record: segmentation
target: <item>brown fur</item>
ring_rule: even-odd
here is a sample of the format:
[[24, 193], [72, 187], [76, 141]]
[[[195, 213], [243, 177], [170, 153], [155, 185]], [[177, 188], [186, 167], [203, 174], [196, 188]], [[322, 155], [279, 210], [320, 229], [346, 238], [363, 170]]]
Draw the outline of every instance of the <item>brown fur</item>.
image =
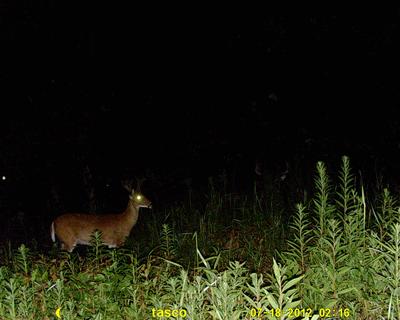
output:
[[126, 210], [119, 214], [108, 214], [100, 215], [94, 214], [72, 213], [64, 214], [58, 217], [52, 222], [51, 229], [51, 236], [54, 242], [56, 235], [62, 244], [61, 249], [72, 252], [76, 244], [83, 244], [88, 245], [92, 235], [95, 230], [101, 231], [103, 243], [111, 247], [118, 247], [124, 244], [125, 240], [129, 235], [132, 228], [137, 222], [140, 207], [151, 208], [151, 203], [147, 198], [140, 194], [132, 191]]

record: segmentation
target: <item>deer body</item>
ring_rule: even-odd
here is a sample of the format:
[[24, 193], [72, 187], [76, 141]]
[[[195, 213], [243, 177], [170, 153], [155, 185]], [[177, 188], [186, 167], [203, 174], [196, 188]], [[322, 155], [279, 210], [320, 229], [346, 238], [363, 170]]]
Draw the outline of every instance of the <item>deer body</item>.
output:
[[57, 237], [62, 244], [60, 248], [72, 252], [77, 244], [89, 245], [92, 234], [97, 230], [101, 231], [102, 235], [102, 242], [111, 248], [123, 245], [133, 227], [137, 223], [139, 212], [139, 208], [143, 207], [147, 208], [151, 208], [151, 202], [141, 194], [136, 193], [132, 190], [126, 210], [119, 214], [106, 214], [100, 215], [94, 214], [72, 213], [63, 214], [54, 220], [51, 225], [51, 237], [54, 243]]

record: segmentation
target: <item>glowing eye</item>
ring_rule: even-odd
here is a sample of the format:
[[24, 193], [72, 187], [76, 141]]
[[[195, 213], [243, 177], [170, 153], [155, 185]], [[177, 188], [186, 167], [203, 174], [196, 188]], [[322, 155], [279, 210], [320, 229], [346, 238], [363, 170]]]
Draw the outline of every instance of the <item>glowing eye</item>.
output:
[[6, 176], [2, 176], [1, 179], [4, 181], [7, 179]]
[[137, 200], [141, 200], [142, 197], [139, 195], [135, 198], [137, 198]]

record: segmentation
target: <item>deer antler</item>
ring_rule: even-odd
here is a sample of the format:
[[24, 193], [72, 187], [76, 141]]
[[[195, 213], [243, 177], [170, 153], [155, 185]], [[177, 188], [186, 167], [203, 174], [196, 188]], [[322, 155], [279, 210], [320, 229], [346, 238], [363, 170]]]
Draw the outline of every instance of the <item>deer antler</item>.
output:
[[145, 177], [139, 177], [141, 178], [136, 177], [136, 188], [139, 192], [144, 181], [146, 181], [147, 178]]
[[134, 188], [133, 190], [133, 185], [132, 180], [126, 179], [125, 181], [124, 179], [121, 183], [124, 189], [125, 188], [129, 193], [133, 192]]

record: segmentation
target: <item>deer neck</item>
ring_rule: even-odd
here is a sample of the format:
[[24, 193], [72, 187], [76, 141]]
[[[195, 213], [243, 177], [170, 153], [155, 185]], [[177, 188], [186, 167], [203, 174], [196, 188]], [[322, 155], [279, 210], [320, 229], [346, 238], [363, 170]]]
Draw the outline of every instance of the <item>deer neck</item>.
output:
[[139, 207], [130, 201], [124, 213], [123, 213], [126, 218], [126, 222], [130, 225], [133, 226], [137, 223], [139, 212]]

